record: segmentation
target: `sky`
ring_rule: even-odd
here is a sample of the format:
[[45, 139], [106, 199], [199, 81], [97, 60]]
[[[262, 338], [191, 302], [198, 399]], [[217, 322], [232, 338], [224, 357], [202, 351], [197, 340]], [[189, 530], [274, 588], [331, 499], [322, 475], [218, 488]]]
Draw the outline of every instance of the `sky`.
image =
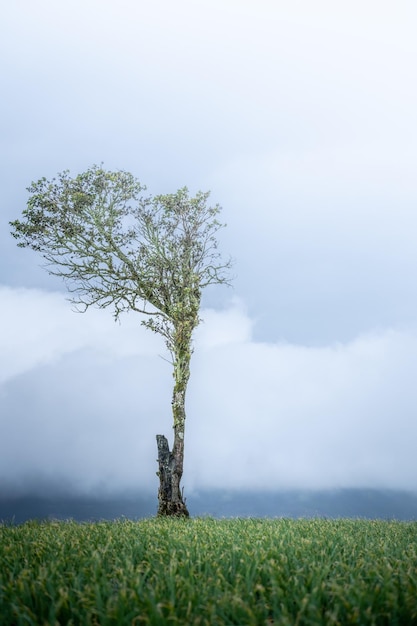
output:
[[415, 79], [417, 6], [411, 1], [249, 0], [154, 0], [74, 0], [70, 2], [15, 0], [0, 9], [0, 71], [3, 95], [0, 102], [0, 490], [18, 493], [66, 489], [79, 493], [157, 490], [155, 434], [172, 435], [170, 408], [172, 377], [162, 341], [140, 326], [140, 316], [131, 312], [115, 323], [108, 311], [72, 312], [63, 283], [45, 273], [39, 255], [16, 247], [7, 222], [22, 216], [31, 181], [69, 169], [75, 175], [95, 164], [130, 171], [154, 194], [173, 192], [186, 185], [191, 192], [211, 190], [211, 202], [220, 203], [227, 228], [220, 233], [220, 250], [234, 258], [234, 287], [207, 288], [202, 302], [202, 324], [196, 329], [187, 407], [184, 492], [210, 488], [245, 489], [307, 489], [369, 487], [416, 490], [417, 320], [417, 87]]

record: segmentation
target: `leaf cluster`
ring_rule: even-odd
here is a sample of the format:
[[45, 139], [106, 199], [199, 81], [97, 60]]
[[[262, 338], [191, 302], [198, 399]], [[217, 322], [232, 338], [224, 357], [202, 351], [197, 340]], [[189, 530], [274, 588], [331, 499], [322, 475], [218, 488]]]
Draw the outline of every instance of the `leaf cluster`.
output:
[[11, 221], [12, 233], [20, 247], [28, 247], [42, 254], [49, 273], [63, 278], [68, 286], [71, 301], [82, 311], [93, 305], [103, 308], [111, 306], [117, 319], [123, 311], [137, 311], [148, 316], [143, 323], [152, 330], [163, 335], [169, 348], [173, 348], [173, 334], [179, 325], [192, 331], [197, 324], [202, 290], [210, 284], [228, 284], [231, 262], [222, 260], [218, 251], [217, 232], [223, 226], [218, 220], [219, 206], [208, 206], [209, 193], [199, 192], [192, 198], [185, 187], [172, 194], [153, 196], [144, 195], [146, 188], [130, 173], [123, 171], [112, 172], [95, 165], [83, 173], [74, 177], [66, 170], [50, 181], [43, 177], [28, 188], [30, 195], [22, 220]]

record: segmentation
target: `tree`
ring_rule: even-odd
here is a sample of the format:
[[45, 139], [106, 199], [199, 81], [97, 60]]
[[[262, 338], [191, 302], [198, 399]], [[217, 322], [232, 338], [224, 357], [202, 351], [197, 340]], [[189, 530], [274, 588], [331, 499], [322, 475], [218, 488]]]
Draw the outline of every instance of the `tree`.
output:
[[217, 219], [221, 207], [207, 207], [208, 193], [199, 192], [192, 198], [185, 187], [173, 194], [144, 197], [145, 188], [130, 173], [122, 171], [113, 172], [94, 166], [72, 179], [68, 170], [49, 181], [43, 178], [27, 187], [30, 194], [22, 221], [9, 222], [19, 247], [28, 247], [43, 254], [48, 272], [65, 280], [73, 304], [84, 313], [90, 306], [111, 307], [117, 320], [123, 311], [135, 311], [142, 314], [142, 325], [162, 336], [171, 356], [174, 380], [172, 402], [174, 438], [172, 452], [164, 435], [157, 435], [159, 471], [158, 515], [189, 516], [180, 485], [183, 472], [185, 421], [185, 400], [190, 371], [193, 331], [200, 322], [199, 313], [203, 288], [213, 284], [229, 284], [230, 260], [223, 261], [218, 251], [217, 232], [223, 226]]

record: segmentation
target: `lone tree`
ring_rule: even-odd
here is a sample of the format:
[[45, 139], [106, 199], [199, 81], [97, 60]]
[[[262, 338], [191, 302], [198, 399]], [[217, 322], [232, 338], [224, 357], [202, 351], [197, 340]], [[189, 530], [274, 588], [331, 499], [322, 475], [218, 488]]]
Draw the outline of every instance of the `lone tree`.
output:
[[228, 284], [231, 262], [222, 260], [217, 248], [217, 232], [223, 226], [217, 219], [221, 207], [207, 207], [208, 193], [199, 192], [192, 198], [185, 187], [173, 194], [144, 197], [145, 188], [133, 175], [123, 171], [111, 172], [95, 165], [84, 173], [72, 178], [68, 170], [49, 181], [43, 178], [28, 187], [30, 195], [22, 220], [11, 221], [12, 234], [18, 241], [18, 246], [39, 251], [46, 261], [46, 268], [49, 273], [63, 278], [67, 284], [71, 302], [84, 312], [92, 305], [102, 308], [111, 307], [117, 320], [123, 311], [135, 311], [143, 315], [142, 324], [163, 338], [171, 356], [174, 380], [172, 403], [174, 438], [172, 452], [164, 435], [157, 435], [159, 471], [158, 515], [189, 516], [180, 486], [183, 472], [186, 392], [189, 379], [193, 331], [200, 322], [199, 313], [202, 290], [210, 284]]

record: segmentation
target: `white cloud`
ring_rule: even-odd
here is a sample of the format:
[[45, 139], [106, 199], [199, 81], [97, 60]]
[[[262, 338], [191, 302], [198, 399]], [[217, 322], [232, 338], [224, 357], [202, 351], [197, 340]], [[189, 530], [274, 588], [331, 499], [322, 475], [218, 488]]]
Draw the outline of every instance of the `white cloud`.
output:
[[[255, 342], [250, 335], [252, 323], [238, 301], [223, 311], [202, 311], [205, 322], [198, 330], [189, 391], [184, 486], [190, 490], [200, 487], [263, 488], [376, 486], [414, 489], [417, 466], [414, 448], [417, 428], [413, 410], [417, 400], [413, 374], [417, 367], [417, 330], [386, 331], [357, 338], [354, 342], [318, 348]], [[157, 345], [144, 346], [145, 331], [123, 321], [121, 326], [108, 325], [96, 311], [80, 317], [61, 306], [61, 295], [27, 290], [9, 290], [6, 305], [21, 314], [8, 317], [8, 337], [22, 337], [15, 345], [15, 359], [3, 379], [0, 395], [1, 412], [0, 465], [3, 481], [17, 484], [35, 476], [71, 482], [77, 489], [155, 488], [155, 435], [160, 432], [171, 434], [170, 402], [171, 386], [170, 366], [158, 357]], [[35, 338], [30, 344], [24, 309], [45, 317], [36, 327]]]
[[226, 345], [245, 342], [250, 340], [252, 332], [253, 322], [249, 319], [242, 303], [239, 299], [235, 298], [232, 302], [229, 308], [224, 310], [204, 309], [201, 314], [202, 323], [196, 328], [194, 342], [197, 350], [203, 349], [211, 349]]
[[319, 348], [309, 348], [287, 345], [270, 345], [251, 342], [200, 357], [192, 388], [192, 413], [199, 414], [199, 406], [204, 405], [204, 423], [189, 422], [195, 448], [189, 452], [192, 457], [191, 467], [196, 466], [196, 482], [253, 488], [270, 487], [321, 487], [376, 486], [414, 488], [414, 478], [417, 467], [412, 443], [417, 432], [413, 409], [416, 398], [412, 374], [416, 366], [417, 335], [415, 331], [401, 332], [387, 331], [378, 335], [362, 337], [349, 344]]
[[[16, 289], [0, 285], [0, 303], [2, 310], [2, 320], [0, 328], [0, 351], [3, 357], [0, 366], [0, 383], [39, 366], [58, 361], [66, 355], [92, 346], [101, 354], [108, 354], [115, 357], [144, 354], [156, 354], [165, 352], [157, 338], [140, 327], [140, 321], [132, 315], [125, 315], [122, 326], [114, 323], [109, 312], [92, 309], [85, 314], [77, 313], [71, 309], [65, 294], [24, 288]], [[137, 341], [131, 341], [136, 333]]]

